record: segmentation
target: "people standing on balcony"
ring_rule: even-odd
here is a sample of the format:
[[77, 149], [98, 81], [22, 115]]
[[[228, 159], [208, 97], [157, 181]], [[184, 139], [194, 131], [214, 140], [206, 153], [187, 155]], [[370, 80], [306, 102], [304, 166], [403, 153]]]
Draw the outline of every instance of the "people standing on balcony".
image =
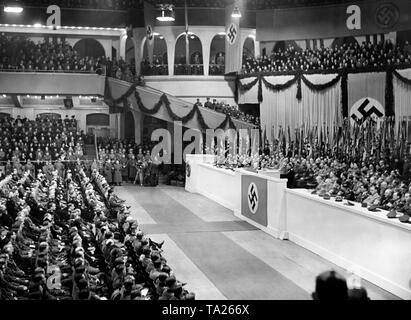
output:
[[194, 107], [202, 107], [203, 106], [202, 103], [201, 103], [199, 98], [197, 98], [197, 100], [195, 104], [194, 103]]
[[206, 101], [204, 105], [204, 107], [211, 109], [213, 108], [213, 104], [211, 102], [209, 96], [208, 98], [207, 96]]

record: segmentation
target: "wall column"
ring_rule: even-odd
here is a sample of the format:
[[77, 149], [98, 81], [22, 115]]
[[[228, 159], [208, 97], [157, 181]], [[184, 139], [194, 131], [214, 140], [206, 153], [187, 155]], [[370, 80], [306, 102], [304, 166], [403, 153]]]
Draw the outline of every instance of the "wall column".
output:
[[120, 39], [119, 50], [119, 57], [122, 57], [125, 61], [126, 53], [126, 48], [127, 34], [125, 31], [125, 33], [121, 35]]
[[135, 110], [131, 110], [133, 114], [134, 118], [135, 130], [135, 142], [138, 144], [142, 143], [143, 128], [144, 114], [140, 112]]
[[137, 75], [141, 74], [141, 63], [143, 59], [144, 48], [145, 40], [145, 29], [143, 28], [137, 28], [133, 30], [133, 37], [135, 53], [135, 63], [136, 73]]
[[209, 75], [210, 57], [211, 46], [211, 42], [209, 39], [205, 39], [201, 41], [202, 45], [203, 59], [203, 63], [204, 75], [207, 76]]
[[174, 75], [175, 54], [175, 51], [176, 39], [167, 39], [169, 38], [166, 39], [167, 51], [168, 67], [169, 75], [172, 76]]
[[[259, 58], [257, 57], [261, 56], [260, 47], [260, 42], [255, 40], [254, 41], [254, 46], [255, 54], [255, 58]], [[268, 57], [271, 53], [269, 50], [267, 53], [267, 55]]]

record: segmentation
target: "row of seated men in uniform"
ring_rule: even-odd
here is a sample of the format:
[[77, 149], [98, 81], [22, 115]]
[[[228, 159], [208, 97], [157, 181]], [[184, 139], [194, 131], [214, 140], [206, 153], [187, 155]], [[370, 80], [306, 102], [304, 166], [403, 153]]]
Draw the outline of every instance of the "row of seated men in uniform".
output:
[[387, 218], [396, 219], [405, 223], [411, 223], [411, 163], [408, 158], [401, 160], [396, 158], [378, 159], [372, 156], [358, 160], [353, 159], [339, 160], [330, 156], [321, 156], [315, 157], [292, 155], [285, 156], [280, 153], [270, 155], [263, 154], [252, 157], [248, 155], [240, 155], [234, 156], [230, 155], [218, 157], [217, 165], [232, 168], [241, 166], [249, 167], [256, 163], [260, 169], [269, 168], [279, 170], [281, 176], [288, 179], [287, 188], [305, 188], [327, 200], [333, 197], [338, 203], [347, 200], [346, 205], [354, 205], [351, 201], [360, 203], [369, 210], [377, 212], [381, 209], [388, 211]]
[[88, 177], [82, 166], [79, 165], [72, 170], [67, 168], [62, 178], [56, 169], [50, 176], [38, 171], [35, 178], [30, 171], [19, 172], [15, 170], [0, 181], [0, 300], [65, 300], [69, 299], [82, 300], [179, 300], [194, 299], [196, 295], [183, 288], [185, 284], [177, 280], [175, 275], [162, 254], [162, 243], [157, 243], [145, 235], [123, 201], [116, 196], [103, 176], [94, 170]]
[[74, 160], [78, 157], [82, 157], [84, 141], [86, 137], [83, 132], [77, 131], [77, 121], [74, 116], [70, 120], [67, 115], [64, 120], [38, 117], [34, 120], [30, 120], [17, 116], [17, 118], [6, 118], [0, 119], [0, 124], [2, 128], [0, 132], [0, 161], [10, 160], [14, 157], [24, 162], [28, 159], [32, 160], [55, 160], [63, 155], [67, 156], [74, 156]]

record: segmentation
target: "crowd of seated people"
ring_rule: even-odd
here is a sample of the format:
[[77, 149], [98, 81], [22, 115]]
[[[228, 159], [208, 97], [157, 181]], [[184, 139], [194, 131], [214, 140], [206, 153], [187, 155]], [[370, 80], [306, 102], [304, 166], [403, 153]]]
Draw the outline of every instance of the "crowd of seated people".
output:
[[57, 170], [46, 173], [28, 170], [20, 172], [16, 169], [0, 181], [0, 300], [191, 300], [195, 299], [195, 294], [184, 289], [185, 284], [178, 281], [162, 253], [162, 243], [156, 243], [146, 236], [124, 202], [115, 195], [105, 179], [95, 170], [88, 177], [81, 164], [72, 169], [67, 169], [62, 176]]
[[160, 56], [158, 57], [153, 57], [153, 61], [151, 64], [148, 58], [144, 59], [141, 63], [141, 74], [150, 76], [151, 75], [168, 75], [168, 66], [166, 61], [164, 64], [162, 57]]
[[284, 72], [302, 70], [302, 71], [319, 70], [328, 70], [370, 68], [406, 65], [411, 63], [411, 47], [407, 41], [403, 47], [398, 44], [394, 44], [389, 40], [376, 44], [369, 42], [363, 42], [361, 45], [357, 43], [344, 44], [340, 46], [326, 47], [322, 47], [315, 49], [307, 49], [303, 50], [290, 45], [286, 50], [277, 50], [272, 52], [270, 56], [263, 56], [257, 59], [249, 57], [243, 60], [242, 73], [245, 74], [267, 72]]
[[350, 157], [338, 158], [331, 154], [310, 153], [305, 148], [301, 154], [292, 154], [289, 149], [286, 153], [264, 149], [253, 155], [249, 153], [235, 155], [231, 154], [225, 154], [220, 151], [207, 151], [208, 153], [217, 152], [215, 166], [230, 169], [241, 167], [257, 169], [278, 169], [281, 177], [288, 178], [287, 188], [303, 188], [312, 190], [312, 194], [316, 194], [326, 200], [332, 199], [338, 202], [346, 200], [345, 205], [350, 206], [358, 205], [374, 212], [380, 212], [389, 218], [396, 219], [404, 223], [411, 223], [411, 156], [407, 155], [402, 158], [396, 156], [376, 155], [368, 155], [359, 159]]
[[133, 83], [136, 79], [135, 65], [131, 63], [126, 62], [121, 56], [119, 59], [114, 58], [111, 60], [106, 61], [106, 74], [111, 77], [125, 81]]
[[207, 97], [204, 106], [198, 97], [197, 102], [193, 105], [199, 107], [204, 107], [215, 111], [230, 115], [233, 118], [242, 121], [254, 124], [254, 125], [259, 126], [260, 124], [260, 120], [259, 118], [241, 111], [237, 106], [232, 106], [223, 102], [217, 102], [217, 99], [213, 99], [211, 103], [210, 98]]
[[0, 124], [1, 128], [0, 135], [0, 161], [1, 165], [5, 165], [6, 169], [10, 171], [12, 167], [24, 165], [27, 161], [34, 162], [38, 165], [42, 166], [44, 162], [54, 161], [58, 159], [63, 160], [73, 160], [82, 159], [84, 155], [83, 149], [85, 136], [83, 132], [78, 130], [77, 123], [75, 116], [56, 119], [38, 115], [35, 120], [31, 120], [18, 116], [15, 118], [7, 117], [0, 119]]
[[92, 166], [97, 168], [103, 175], [110, 185], [120, 185], [124, 182], [128, 182], [142, 186], [154, 186], [158, 185], [159, 175], [159, 166], [152, 158], [151, 151], [154, 144], [146, 143], [138, 145], [133, 141], [127, 139], [123, 140], [106, 138], [97, 138], [99, 161], [94, 162]]
[[17, 35], [9, 35], [1, 32], [0, 37], [0, 70], [37, 71], [66, 72], [87, 72], [103, 74], [105, 66], [110, 61], [103, 57], [96, 58], [89, 56], [82, 57], [65, 41], [57, 38], [57, 41], [44, 41], [37, 44], [25, 36]]

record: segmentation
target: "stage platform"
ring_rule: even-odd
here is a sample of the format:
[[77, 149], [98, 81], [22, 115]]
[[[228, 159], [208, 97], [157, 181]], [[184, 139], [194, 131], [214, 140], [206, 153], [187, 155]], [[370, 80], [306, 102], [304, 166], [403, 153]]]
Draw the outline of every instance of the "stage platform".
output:
[[289, 240], [313, 252], [347, 270], [352, 270], [361, 277], [404, 299], [411, 299], [411, 252], [410, 248], [411, 238], [411, 224], [402, 223], [397, 219], [386, 218], [387, 211], [371, 212], [357, 204], [348, 207], [342, 202], [337, 202], [333, 199], [325, 200], [303, 189], [286, 189], [286, 179], [280, 179], [275, 170], [256, 173], [242, 169], [227, 170], [213, 166], [214, 156], [208, 155], [187, 155], [190, 171], [186, 178], [186, 191], [201, 194], [229, 209], [238, 217], [278, 239]]

